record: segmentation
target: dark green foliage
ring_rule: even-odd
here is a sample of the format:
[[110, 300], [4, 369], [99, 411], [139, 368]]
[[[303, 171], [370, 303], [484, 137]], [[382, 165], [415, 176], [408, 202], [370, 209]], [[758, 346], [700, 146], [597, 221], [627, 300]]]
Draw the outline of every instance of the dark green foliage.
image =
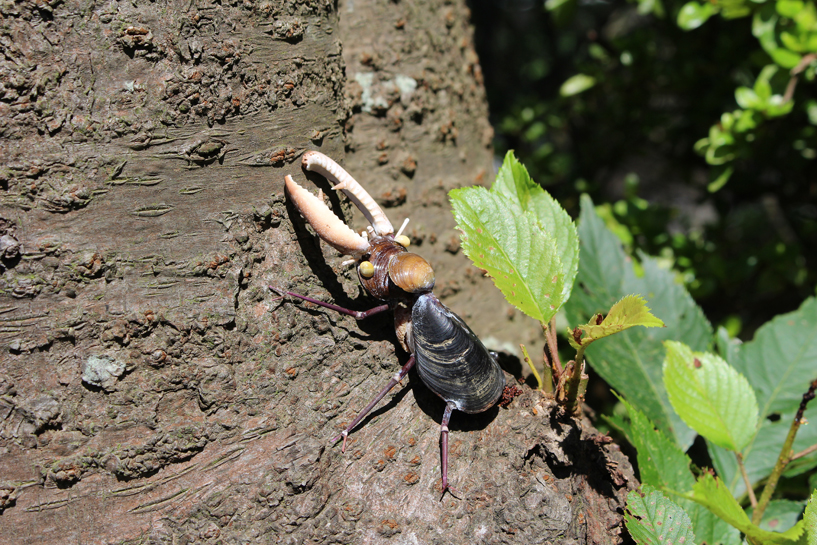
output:
[[[752, 16], [726, 20], [718, 12], [698, 28], [686, 32], [678, 27], [677, 16], [684, 2], [648, 3], [579, 3], [568, 0], [549, 12], [541, 2], [473, 0], [471, 4], [499, 152], [513, 148], [535, 178], [575, 216], [580, 192], [589, 192], [596, 202], [615, 201], [606, 219], [633, 248], [666, 258], [682, 275], [692, 294], [715, 324], [724, 324], [745, 338], [772, 316], [796, 309], [804, 298], [814, 293], [817, 274], [817, 186], [814, 179], [817, 140], [815, 87], [804, 72], [793, 93], [794, 106], [790, 115], [764, 115], [750, 132], [731, 131], [735, 141], [712, 152], [708, 165], [701, 139], [713, 136], [710, 129], [729, 123], [724, 113], [752, 111], [754, 90], [764, 67], [774, 62], [752, 31]], [[768, 79], [772, 93], [783, 94], [790, 77], [783, 66]], [[731, 172], [728, 182], [714, 193], [712, 184]], [[564, 95], [563, 84], [569, 80], [575, 94]], [[589, 76], [579, 81], [570, 79], [579, 74]]]

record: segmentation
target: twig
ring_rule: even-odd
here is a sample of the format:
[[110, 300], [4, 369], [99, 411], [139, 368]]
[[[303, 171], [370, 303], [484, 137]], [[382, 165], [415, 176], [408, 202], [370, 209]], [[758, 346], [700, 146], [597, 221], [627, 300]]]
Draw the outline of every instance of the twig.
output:
[[580, 384], [582, 380], [584, 365], [583, 355], [585, 350], [585, 345], [581, 344], [577, 352], [572, 375], [569, 380], [567, 388], [566, 409], [569, 414], [577, 414], [579, 410]]
[[807, 456], [813, 452], [817, 451], [817, 443], [793, 455], [789, 458], [789, 462], [793, 461], [800, 458]]
[[558, 348], [556, 328], [556, 320], [554, 315], [547, 327], [543, 327], [544, 332], [546, 339], [546, 343], [551, 355], [552, 368], [556, 373], [557, 375], [561, 375], [563, 371], [563, 367], [558, 354]]
[[817, 390], [817, 379], [812, 381], [808, 390], [803, 396], [801, 402], [779, 456], [774, 468], [765, 486], [758, 504], [753, 513], [752, 519], [752, 523], [756, 525], [760, 524], [764, 512], [770, 500], [779, 479], [792, 456], [792, 446], [798, 430], [803, 421], [803, 415], [807, 406], [809, 401], [815, 397], [815, 390]]
[[530, 357], [524, 344], [519, 344], [520, 347], [523, 353], [524, 359], [538, 383], [539, 389], [548, 393], [553, 393], [553, 385], [550, 370], [545, 360], [544, 372], [545, 378], [543, 379], [539, 374], [535, 366]]
[[747, 491], [750, 501], [751, 507], [756, 508], [757, 506], [757, 499], [747, 473], [744, 463], [742, 454], [739, 452], [735, 452], [739, 468], [743, 478]]
[[790, 101], [793, 97], [799, 74], [804, 71], [809, 64], [817, 59], [817, 54], [811, 53], [812, 54], [805, 55], [798, 64], [790, 71], [791, 77], [787, 85], [783, 98], [784, 102]]

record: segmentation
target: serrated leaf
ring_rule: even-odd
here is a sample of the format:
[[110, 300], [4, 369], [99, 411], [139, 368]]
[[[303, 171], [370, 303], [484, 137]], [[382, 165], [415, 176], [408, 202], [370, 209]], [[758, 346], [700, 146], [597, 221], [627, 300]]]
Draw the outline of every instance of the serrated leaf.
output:
[[[740, 345], [730, 345], [726, 356], [729, 363], [745, 376], [755, 391], [759, 405], [760, 425], [754, 439], [743, 451], [744, 463], [750, 482], [756, 483], [767, 477], [773, 468], [796, 411], [810, 381], [817, 375], [813, 363], [817, 357], [817, 300], [810, 298], [805, 301], [797, 311], [778, 316], [758, 329], [753, 340]], [[736, 495], [745, 494], [745, 484], [739, 473], [733, 454], [713, 444], [709, 444], [708, 449], [718, 473]], [[798, 452], [817, 442], [817, 426], [801, 426], [793, 446], [794, 451]], [[817, 453], [797, 460], [788, 471], [805, 471], [817, 466]], [[810, 406], [805, 413], [806, 420], [817, 422], [817, 406]], [[781, 418], [774, 422], [765, 417], [775, 414]]]
[[617, 416], [607, 417], [609, 421], [621, 430], [636, 450], [639, 470], [642, 483], [680, 493], [691, 491], [695, 481], [689, 469], [690, 459], [677, 444], [660, 430], [656, 429], [644, 413], [634, 407], [624, 399], [617, 395], [627, 411], [630, 419], [629, 423]]
[[[781, 414], [780, 420], [773, 422], [764, 418], [752, 442], [743, 450], [744, 464], [750, 482], [756, 484], [767, 478], [773, 469], [791, 425], [795, 411]], [[738, 469], [734, 453], [708, 442], [708, 450], [718, 474], [737, 498], [746, 493], [744, 481]], [[794, 452], [799, 452], [817, 443], [817, 426], [812, 424], [800, 427], [792, 448]], [[817, 465], [817, 451], [791, 463], [783, 475], [789, 476], [811, 470]], [[817, 422], [817, 404], [811, 404], [804, 414], [804, 418], [811, 423]]]
[[751, 538], [765, 544], [775, 544], [794, 545], [802, 533], [803, 529], [802, 521], [784, 533], [770, 532], [752, 524], [746, 514], [721, 480], [707, 473], [696, 482], [691, 493], [684, 494], [684, 496], [706, 507], [719, 517]]
[[[604, 417], [622, 432], [637, 451], [638, 468], [642, 482], [673, 493], [682, 493], [691, 491], [695, 480], [689, 469], [690, 459], [674, 442], [661, 431], [656, 429], [643, 413], [637, 410], [619, 396], [630, 417], [629, 423], [618, 416]], [[685, 498], [679, 498], [676, 503], [686, 511], [692, 521], [695, 534], [700, 542], [724, 545], [741, 545], [741, 539], [738, 531], [712, 513], [705, 507]]]
[[508, 301], [529, 316], [543, 323], [548, 323], [561, 306], [564, 281], [563, 267], [558, 256], [558, 248], [553, 238], [541, 228], [538, 221], [531, 215], [514, 212], [515, 206], [509, 199], [479, 186], [453, 190], [449, 193], [458, 227], [462, 232], [462, 249], [475, 264], [488, 273]]
[[639, 295], [628, 295], [617, 302], [610, 310], [609, 314], [598, 324], [592, 321], [579, 327], [585, 334], [587, 340], [596, 340], [630, 328], [635, 326], [654, 327], [664, 327], [664, 323], [653, 315], [643, 298]]
[[685, 423], [707, 439], [719, 446], [739, 452], [752, 440], [757, 424], [758, 410], [754, 392], [745, 377], [714, 354], [695, 352], [681, 342], [666, 341], [667, 354], [664, 364], [664, 383], [673, 407]]
[[534, 214], [543, 229], [555, 240], [560, 260], [563, 266], [564, 282], [562, 299], [566, 302], [569, 297], [578, 268], [579, 256], [579, 242], [576, 227], [572, 219], [556, 200], [531, 178], [526, 168], [517, 160], [512, 151], [508, 151], [490, 191], [503, 195], [515, 203], [522, 211]]
[[817, 300], [813, 297], [806, 300], [797, 311], [778, 316], [758, 329], [753, 340], [742, 345], [738, 351], [738, 357], [730, 363], [746, 377], [756, 392], [761, 416], [764, 417], [770, 414], [794, 411], [798, 407], [803, 394], [807, 391], [810, 381], [817, 377]]
[[579, 226], [580, 244], [580, 265], [572, 295], [565, 307], [569, 323], [585, 323], [595, 314], [605, 311], [626, 294], [637, 293], [648, 299], [654, 313], [664, 321], [666, 328], [634, 328], [589, 346], [586, 355], [589, 364], [613, 387], [679, 445], [685, 449], [691, 444], [695, 434], [677, 415], [669, 402], [662, 378], [662, 364], [665, 350], [661, 341], [668, 339], [680, 340], [697, 350], [706, 350], [712, 337], [712, 331], [702, 312], [671, 272], [661, 268], [656, 260], [640, 255], [644, 276], [636, 277], [631, 260], [625, 253], [619, 240], [595, 213], [590, 199], [584, 195], [581, 202], [581, 214]]
[[803, 520], [804, 520], [804, 524], [807, 534], [806, 541], [807, 545], [817, 545], [817, 490], [815, 490], [811, 496], [806, 507]]
[[625, 523], [630, 534], [639, 545], [659, 545], [667, 543], [694, 545], [696, 541], [691, 522], [687, 514], [683, 509], [657, 490], [648, 485], [644, 485], [641, 491], [634, 490], [629, 493], [627, 499], [627, 510], [625, 514]]

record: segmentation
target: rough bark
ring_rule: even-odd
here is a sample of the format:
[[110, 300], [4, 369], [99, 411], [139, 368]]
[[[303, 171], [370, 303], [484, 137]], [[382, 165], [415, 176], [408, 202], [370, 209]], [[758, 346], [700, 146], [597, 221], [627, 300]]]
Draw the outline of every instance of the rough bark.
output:
[[[507, 408], [472, 417], [454, 413], [450, 478], [458, 496], [439, 501], [439, 423], [443, 406], [412, 374], [351, 436], [346, 454], [328, 442], [407, 357], [396, 346], [389, 317], [360, 322], [276, 298], [266, 288], [272, 284], [362, 310], [372, 305], [335, 253], [317, 241], [283, 196], [283, 174], [304, 178], [297, 161], [305, 149], [319, 149], [345, 165], [384, 205], [394, 224], [411, 215], [410, 234], [419, 251], [436, 266], [440, 295], [484, 337], [526, 342], [533, 333], [460, 253], [445, 194], [451, 187], [490, 182], [492, 171], [485, 101], [463, 2], [433, 0], [324, 2], [84, 2], [3, 2], [0, 29], [0, 150], [2, 154], [0, 220], [0, 519], [4, 540], [23, 543], [205, 542], [210, 543], [617, 543], [624, 495], [634, 481], [629, 464], [616, 448], [600, 439], [589, 423], [558, 418], [558, 410], [528, 389]], [[331, 194], [332, 205], [351, 219], [350, 209]]]

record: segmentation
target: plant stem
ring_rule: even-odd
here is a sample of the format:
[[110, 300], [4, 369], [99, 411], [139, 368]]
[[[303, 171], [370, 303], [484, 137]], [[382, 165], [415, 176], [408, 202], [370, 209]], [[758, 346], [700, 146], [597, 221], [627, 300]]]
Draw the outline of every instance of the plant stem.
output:
[[739, 452], [735, 452], [739, 468], [743, 478], [747, 491], [750, 501], [751, 507], [756, 508], [757, 506], [757, 499], [747, 473], [745, 467], [742, 454]]
[[817, 379], [811, 382], [808, 392], [804, 394], [797, 412], [795, 416], [780, 454], [773, 470], [767, 482], [757, 506], [753, 512], [752, 523], [756, 525], [760, 524], [762, 517], [782, 473], [792, 456], [792, 446], [798, 430], [803, 420], [803, 415], [809, 401], [815, 397], [815, 390], [817, 390]]
[[583, 355], [586, 347], [582, 343], [577, 351], [576, 359], [574, 365], [573, 373], [569, 380], [566, 401], [566, 409], [569, 414], [577, 414], [579, 411], [579, 394], [584, 365], [583, 364]]
[[538, 383], [539, 389], [552, 394], [553, 386], [550, 370], [546, 362], [544, 368], [545, 380], [542, 379], [530, 357], [524, 344], [519, 344], [520, 347], [523, 353], [524, 359]]
[[553, 366], [561, 372], [563, 367], [558, 354], [558, 348], [556, 328], [556, 319], [555, 316], [550, 320], [549, 326], [544, 328], [548, 349], [549, 349]]
[[799, 452], [794, 454], [790, 457], [789, 462], [793, 461], [800, 458], [807, 456], [813, 452], [817, 451], [817, 443]]

